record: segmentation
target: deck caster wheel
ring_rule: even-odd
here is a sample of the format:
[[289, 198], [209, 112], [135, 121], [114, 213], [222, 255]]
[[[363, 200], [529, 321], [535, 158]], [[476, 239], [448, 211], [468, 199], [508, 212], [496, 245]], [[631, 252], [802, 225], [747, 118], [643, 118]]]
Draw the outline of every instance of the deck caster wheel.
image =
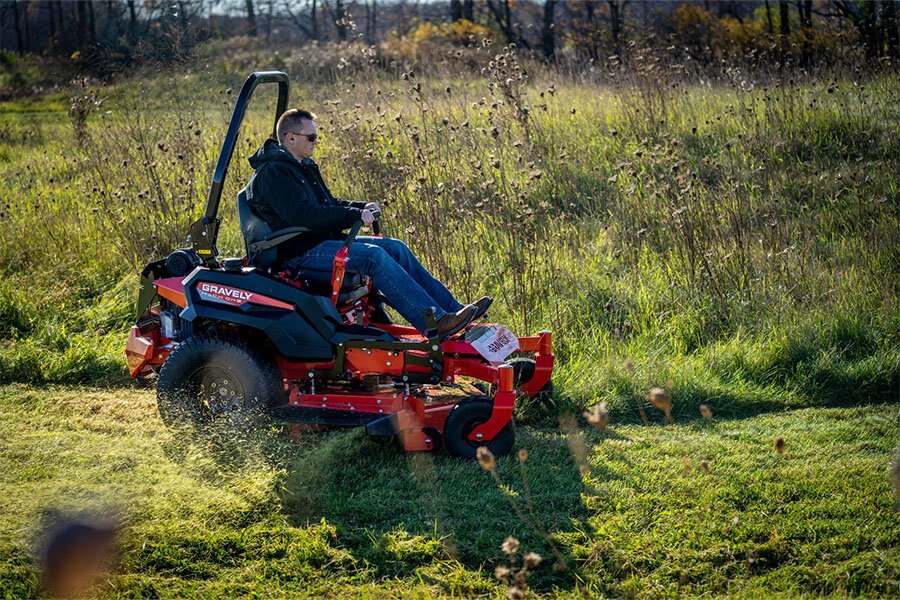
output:
[[512, 449], [515, 439], [515, 432], [512, 419], [501, 429], [492, 440], [480, 442], [468, 439], [469, 434], [478, 426], [488, 421], [491, 415], [493, 408], [491, 401], [483, 397], [477, 399], [469, 400], [456, 405], [448, 416], [444, 426], [443, 437], [443, 443], [451, 455], [475, 460], [477, 449], [482, 446], [486, 446], [495, 456], [501, 456], [509, 453]]
[[[534, 377], [536, 364], [532, 358], [514, 358], [505, 363], [513, 367], [513, 372], [514, 386], [519, 386], [527, 383]], [[548, 381], [535, 395], [533, 398], [541, 403], [547, 402], [552, 394], [553, 390], [552, 381]]]
[[[523, 357], [507, 360], [506, 364], [513, 367], [513, 377], [514, 387], [518, 388], [521, 385], [527, 384], [534, 376], [536, 365], [535, 361], [530, 358]], [[539, 404], [546, 404], [550, 402], [553, 389], [552, 381], [548, 381], [532, 398]], [[487, 396], [490, 397], [496, 392], [496, 386], [478, 381], [474, 386]], [[523, 397], [520, 391], [519, 398]]]

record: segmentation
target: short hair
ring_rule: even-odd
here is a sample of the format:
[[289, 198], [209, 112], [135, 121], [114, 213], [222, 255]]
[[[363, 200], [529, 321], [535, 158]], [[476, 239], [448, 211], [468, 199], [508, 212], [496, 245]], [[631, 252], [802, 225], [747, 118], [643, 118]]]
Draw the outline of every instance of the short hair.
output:
[[302, 126], [301, 121], [305, 119], [312, 121], [316, 120], [316, 115], [304, 109], [295, 108], [285, 111], [279, 118], [276, 125], [276, 134], [279, 143], [283, 143], [286, 133], [298, 126]]

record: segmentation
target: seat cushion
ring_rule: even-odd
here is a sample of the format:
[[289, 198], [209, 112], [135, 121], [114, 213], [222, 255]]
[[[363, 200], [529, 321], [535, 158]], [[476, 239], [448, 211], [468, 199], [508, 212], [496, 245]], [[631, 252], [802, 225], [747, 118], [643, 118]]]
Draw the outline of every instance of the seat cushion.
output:
[[[323, 287], [329, 294], [332, 286], [331, 281], [332, 271], [324, 271], [302, 268], [295, 273], [295, 278], [303, 282], [305, 287], [309, 287], [312, 291]], [[341, 287], [341, 293], [363, 286], [367, 286], [368, 280], [364, 275], [346, 270]]]

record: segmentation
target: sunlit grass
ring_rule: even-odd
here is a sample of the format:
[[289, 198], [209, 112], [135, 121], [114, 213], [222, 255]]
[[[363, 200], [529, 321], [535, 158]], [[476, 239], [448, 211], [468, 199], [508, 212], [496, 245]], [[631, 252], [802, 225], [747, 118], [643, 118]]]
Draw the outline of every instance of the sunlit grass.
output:
[[[528, 453], [496, 459], [496, 473], [502, 487], [477, 464], [437, 454], [406, 454], [367, 438], [357, 430], [290, 434], [281, 429], [207, 438], [167, 430], [155, 415], [153, 391], [99, 390], [91, 387], [0, 387], [0, 582], [15, 596], [34, 594], [38, 580], [31, 548], [41, 530], [60, 516], [101, 516], [121, 522], [120, 559], [96, 595], [270, 595], [321, 594], [502, 595], [506, 588], [494, 579], [494, 567], [507, 564], [501, 545], [510, 534], [520, 540], [523, 553], [536, 552], [546, 559], [527, 577], [532, 590], [576, 596], [579, 585], [591, 595], [654, 597], [665, 595], [851, 594], [879, 598], [897, 593], [898, 525], [888, 476], [900, 415], [894, 405], [807, 409], [733, 420], [717, 417], [666, 426], [619, 425], [620, 411], [612, 409], [606, 430], [569, 431], [520, 428], [517, 446]], [[573, 570], [553, 569], [554, 553], [546, 540], [511, 508], [506, 494], [536, 517]], [[580, 435], [583, 458], [573, 458], [566, 435]], [[776, 436], [786, 440], [782, 455], [773, 447]], [[528, 488], [523, 485], [520, 467], [527, 472]]]

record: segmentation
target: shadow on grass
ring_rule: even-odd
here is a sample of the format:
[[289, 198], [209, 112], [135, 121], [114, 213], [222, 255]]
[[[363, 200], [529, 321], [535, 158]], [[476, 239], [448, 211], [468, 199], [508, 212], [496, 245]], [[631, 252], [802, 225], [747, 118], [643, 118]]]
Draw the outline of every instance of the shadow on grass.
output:
[[[288, 519], [298, 527], [323, 519], [337, 527], [339, 541], [347, 551], [373, 571], [378, 579], [408, 576], [418, 567], [455, 560], [471, 571], [485, 570], [490, 581], [494, 566], [506, 563], [500, 546], [509, 535], [519, 539], [524, 552], [537, 551], [547, 562], [530, 577], [537, 589], [574, 586], [573, 575], [552, 573], [553, 551], [538, 532], [539, 527], [552, 535], [573, 535], [573, 520], [580, 520], [588, 514], [581, 500], [582, 480], [565, 440], [558, 435], [526, 431], [519, 432], [516, 448], [528, 448], [528, 460], [524, 463], [531, 503], [516, 455], [499, 458], [497, 469], [503, 489], [475, 462], [450, 457], [445, 453], [406, 453], [389, 443], [367, 438], [360, 429], [327, 434], [311, 433], [297, 445], [298, 451], [288, 459], [283, 491], [283, 506]], [[524, 518], [517, 513], [506, 496], [513, 497], [520, 507]], [[530, 522], [535, 515], [541, 523], [537, 527]]]
[[725, 382], [719, 385], [690, 383], [676, 390], [673, 400], [688, 413], [683, 416], [699, 418], [698, 406], [706, 403], [719, 416], [730, 418], [744, 418], [787, 409], [808, 408], [843, 407], [894, 402], [900, 397], [900, 365], [893, 361], [891, 356], [875, 355], [856, 361], [844, 360], [813, 352], [786, 365], [749, 368], [741, 367], [735, 369], [717, 368], [718, 378]]
[[[809, 408], [834, 408], [886, 404], [896, 402], [900, 392], [882, 387], [854, 386], [855, 381], [849, 380], [846, 387], [840, 387], [808, 390], [801, 395], [786, 394], [781, 388], [760, 387], [747, 390], [731, 391], [723, 386], [689, 383], [678, 387], [672, 394], [672, 415], [676, 422], [681, 423], [704, 420], [699, 409], [701, 405], [707, 405], [717, 419], [739, 420], [753, 418], [760, 415]], [[615, 415], [617, 424], [642, 424], [636, 403], [624, 405], [619, 413]], [[644, 407], [650, 425], [660, 425], [666, 423], [663, 413], [655, 409], [643, 397], [635, 400]]]
[[[759, 415], [806, 408], [833, 408], [896, 403], [900, 397], [900, 372], [882, 380], [860, 379], [842, 371], [816, 368], [809, 378], [789, 389], [774, 385], [756, 385], [743, 382], [737, 386], [711, 382], [693, 381], [677, 384], [671, 392], [673, 418], [679, 423], [704, 420], [700, 412], [700, 405], [706, 405], [711, 409], [716, 418], [734, 420], [753, 418]], [[614, 398], [608, 402], [612, 424], [618, 425], [639, 425], [644, 422], [638, 406], [642, 407], [648, 425], [665, 425], [665, 414], [653, 407], [646, 396], [631, 395]], [[558, 430], [558, 415], [568, 412], [580, 415], [587, 408], [574, 399], [562, 396], [554, 399], [555, 405], [521, 420], [538, 431]], [[589, 428], [587, 421], [579, 415], [579, 426]], [[608, 436], [617, 435], [609, 431]]]

